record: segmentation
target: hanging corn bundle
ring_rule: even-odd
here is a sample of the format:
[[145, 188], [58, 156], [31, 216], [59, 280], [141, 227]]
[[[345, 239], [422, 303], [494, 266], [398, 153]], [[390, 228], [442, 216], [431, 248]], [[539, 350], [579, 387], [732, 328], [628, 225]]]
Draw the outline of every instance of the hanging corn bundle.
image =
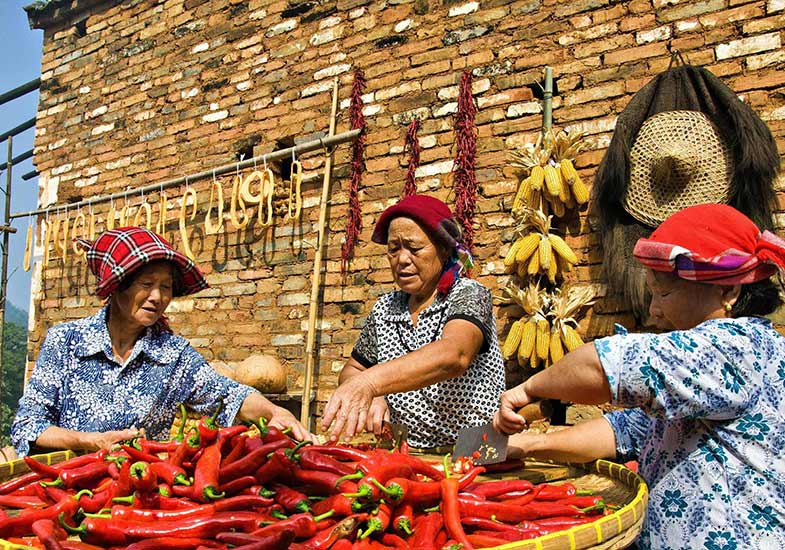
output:
[[521, 289], [516, 286], [511, 285], [505, 288], [502, 303], [519, 305], [523, 308], [525, 315], [513, 322], [502, 346], [502, 354], [505, 359], [515, 358], [521, 367], [529, 366], [533, 369], [548, 359], [550, 324], [547, 317], [547, 312], [550, 306], [550, 298], [547, 292], [539, 288], [539, 283], [530, 283], [526, 289]]
[[517, 237], [508, 251], [504, 259], [506, 273], [517, 273], [520, 277], [531, 276], [540, 273], [545, 274], [551, 282], [555, 284], [557, 276], [571, 271], [573, 266], [577, 261], [577, 256], [562, 237], [551, 232], [551, 226], [552, 216], [546, 216], [542, 211], [523, 206], [518, 211], [519, 222], [516, 232]]
[[584, 343], [576, 328], [578, 324], [577, 318], [583, 308], [593, 304], [596, 293], [595, 288], [590, 285], [565, 286], [555, 291], [550, 297], [551, 308], [549, 312], [552, 318], [549, 346], [549, 363], [552, 364], [559, 360], [564, 354], [572, 351]]
[[524, 206], [545, 211], [549, 208], [556, 217], [563, 217], [566, 211], [587, 203], [589, 199], [589, 191], [573, 166], [574, 159], [586, 146], [581, 133], [555, 132], [551, 129], [544, 136], [539, 136], [535, 144], [529, 144], [521, 151], [511, 151], [511, 165], [521, 169], [522, 177], [514, 199], [512, 209], [514, 214]]

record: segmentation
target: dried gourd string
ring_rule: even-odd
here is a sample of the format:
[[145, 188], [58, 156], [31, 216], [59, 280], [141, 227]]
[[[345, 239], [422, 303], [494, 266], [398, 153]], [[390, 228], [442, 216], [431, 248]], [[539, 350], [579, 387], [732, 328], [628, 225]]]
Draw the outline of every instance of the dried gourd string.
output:
[[359, 197], [359, 190], [363, 173], [365, 169], [364, 152], [366, 137], [366, 123], [362, 108], [362, 97], [365, 87], [365, 80], [363, 70], [357, 69], [354, 74], [349, 110], [350, 127], [362, 130], [352, 145], [352, 156], [350, 166], [350, 181], [348, 218], [345, 239], [341, 249], [341, 272], [345, 273], [362, 229], [362, 221]]
[[415, 178], [416, 170], [419, 166], [420, 162], [420, 154], [421, 150], [418, 137], [419, 123], [419, 119], [415, 118], [409, 125], [406, 135], [404, 149], [409, 151], [408, 165], [405, 183], [403, 188], [402, 195], [404, 197], [416, 194], [416, 183]]
[[472, 77], [470, 72], [464, 71], [460, 83], [457, 113], [455, 119], [456, 154], [453, 171], [454, 177], [455, 209], [455, 216], [463, 230], [463, 238], [465, 246], [471, 251], [473, 245], [474, 229], [473, 224], [476, 201], [477, 185], [474, 171], [476, 155], [476, 134], [474, 122], [476, 111], [472, 94]]

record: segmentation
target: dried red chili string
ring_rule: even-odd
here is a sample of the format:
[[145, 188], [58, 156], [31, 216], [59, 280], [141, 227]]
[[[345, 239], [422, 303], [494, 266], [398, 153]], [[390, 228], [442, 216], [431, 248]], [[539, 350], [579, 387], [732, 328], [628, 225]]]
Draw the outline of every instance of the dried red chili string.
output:
[[350, 170], [349, 209], [345, 240], [341, 248], [341, 271], [344, 273], [353, 254], [353, 250], [362, 228], [361, 209], [359, 199], [359, 191], [363, 173], [365, 169], [364, 152], [366, 136], [366, 122], [362, 110], [362, 98], [365, 88], [365, 79], [362, 70], [357, 69], [354, 74], [349, 110], [350, 128], [362, 130], [353, 144]]
[[420, 163], [420, 147], [418, 138], [419, 120], [415, 118], [410, 124], [407, 130], [404, 149], [409, 151], [408, 167], [404, 186], [402, 192], [402, 197], [413, 195], [417, 193], [415, 179], [415, 173]]
[[477, 184], [474, 171], [476, 155], [476, 130], [474, 121], [476, 110], [471, 90], [472, 86], [472, 77], [470, 71], [464, 71], [460, 83], [458, 101], [458, 109], [455, 118], [456, 155], [453, 169], [454, 179], [455, 206], [454, 211], [456, 219], [462, 226], [465, 246], [471, 251], [473, 244], [473, 225], [476, 200]]

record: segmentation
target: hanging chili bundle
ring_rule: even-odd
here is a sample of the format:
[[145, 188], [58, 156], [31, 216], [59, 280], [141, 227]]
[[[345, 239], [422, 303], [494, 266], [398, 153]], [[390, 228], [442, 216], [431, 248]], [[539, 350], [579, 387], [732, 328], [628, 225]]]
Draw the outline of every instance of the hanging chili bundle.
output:
[[474, 231], [474, 214], [476, 202], [477, 184], [475, 173], [475, 162], [477, 149], [475, 119], [476, 109], [472, 94], [472, 77], [470, 71], [464, 71], [460, 81], [457, 110], [454, 127], [456, 151], [453, 170], [454, 175], [455, 213], [456, 220], [460, 223], [463, 230], [464, 245], [471, 251], [473, 245]]
[[408, 165], [404, 186], [402, 192], [402, 197], [413, 195], [417, 193], [416, 188], [415, 176], [416, 170], [419, 166], [420, 162], [420, 146], [418, 137], [419, 123], [419, 119], [415, 118], [410, 124], [406, 134], [404, 150], [409, 152]]
[[361, 129], [360, 133], [352, 145], [350, 169], [349, 209], [345, 240], [341, 249], [341, 272], [345, 272], [362, 228], [362, 216], [359, 198], [359, 191], [365, 166], [364, 154], [366, 135], [366, 123], [362, 108], [362, 98], [365, 88], [365, 79], [362, 70], [357, 69], [354, 74], [349, 110], [350, 125], [352, 129]]

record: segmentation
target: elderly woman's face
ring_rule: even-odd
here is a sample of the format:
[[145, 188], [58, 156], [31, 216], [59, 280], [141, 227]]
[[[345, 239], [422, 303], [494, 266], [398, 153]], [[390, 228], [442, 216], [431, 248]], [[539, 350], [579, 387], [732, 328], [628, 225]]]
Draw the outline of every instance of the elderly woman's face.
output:
[[651, 319], [658, 328], [665, 330], [684, 330], [692, 328], [709, 319], [724, 316], [722, 286], [705, 284], [685, 280], [669, 275], [659, 274], [655, 275], [652, 270], [647, 270], [646, 275], [647, 284], [652, 294], [652, 298], [649, 311]]
[[173, 296], [173, 268], [169, 262], [158, 262], [140, 269], [135, 279], [127, 289], [114, 294], [113, 298], [121, 315], [131, 324], [147, 327], [154, 325], [165, 312]]
[[392, 219], [388, 229], [388, 248], [387, 252], [394, 279], [399, 288], [410, 295], [423, 296], [434, 292], [448, 254], [434, 243], [426, 232], [413, 219], [402, 217]]

